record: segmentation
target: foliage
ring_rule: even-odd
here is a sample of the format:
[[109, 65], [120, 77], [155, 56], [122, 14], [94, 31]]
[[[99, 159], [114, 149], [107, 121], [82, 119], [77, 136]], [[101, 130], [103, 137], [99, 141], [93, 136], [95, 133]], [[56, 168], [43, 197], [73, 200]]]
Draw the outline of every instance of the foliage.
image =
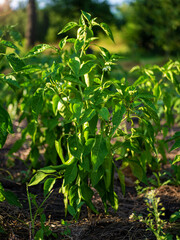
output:
[[[21, 44], [21, 39], [19, 33], [12, 28], [14, 27], [7, 27], [2, 30], [0, 30], [0, 64], [1, 62], [2, 64], [5, 54], [8, 59], [8, 54], [6, 54], [6, 49], [9, 48], [10, 48], [16, 51], [17, 52], [19, 51], [18, 47], [11, 41]], [[8, 133], [13, 133], [13, 129], [10, 117], [8, 113], [1, 104], [0, 107], [0, 148], [2, 148], [6, 140]], [[7, 84], [13, 89], [18, 88], [19, 86], [16, 80], [13, 76], [5, 76], [4, 74], [0, 74], [0, 84], [2, 84], [2, 87], [5, 83]], [[9, 40], [11, 39], [12, 41]]]
[[[145, 201], [147, 208], [148, 213], [147, 217], [143, 218], [142, 214], [137, 217], [134, 213], [130, 216], [130, 219], [137, 220], [146, 224], [147, 226], [147, 230], [149, 230], [153, 232], [156, 237], [157, 240], [171, 240], [173, 236], [170, 234], [165, 233], [164, 229], [167, 225], [167, 223], [163, 218], [163, 217], [165, 214], [165, 209], [160, 202], [160, 198], [156, 196], [155, 190], [152, 190], [148, 192], [145, 197]], [[177, 238], [178, 240], [178, 235]]]
[[[22, 132], [22, 137], [11, 149], [10, 154], [17, 151], [26, 140], [28, 135], [31, 150], [28, 158], [31, 162], [30, 168], [37, 169], [28, 186], [33, 186], [43, 182], [45, 200], [58, 180], [63, 179], [60, 192], [64, 194], [65, 213], [69, 212], [74, 218], [78, 219], [82, 205], [86, 204], [93, 212], [98, 213], [93, 201], [94, 189], [98, 192], [104, 205], [105, 212], [108, 212], [109, 205], [117, 211], [118, 205], [118, 199], [114, 189], [114, 171], [118, 174], [123, 194], [125, 193], [125, 177], [122, 170], [129, 166], [134, 176], [147, 185], [147, 170], [151, 169], [157, 177], [158, 184], [162, 184], [159, 180], [159, 171], [162, 163], [167, 162], [166, 153], [168, 146], [166, 140], [168, 129], [174, 125], [174, 115], [179, 115], [179, 80], [180, 66], [178, 61], [170, 61], [162, 67], [156, 66], [133, 67], [131, 74], [137, 79], [132, 83], [125, 77], [119, 76], [116, 80], [111, 73], [117, 61], [120, 57], [99, 46], [100, 55], [91, 54], [88, 50], [93, 43], [97, 39], [94, 35], [94, 27], [100, 27], [113, 42], [114, 40], [112, 33], [108, 25], [104, 23], [99, 23], [88, 13], [83, 11], [78, 22], [71, 21], [58, 33], [64, 35], [59, 44], [59, 48], [46, 44], [40, 44], [31, 49], [24, 57], [20, 56], [16, 44], [6, 40], [0, 41], [3, 47], [2, 51], [12, 71], [1, 75], [0, 80], [9, 84], [17, 93], [19, 121], [26, 120], [28, 125]], [[34, 225], [37, 215], [43, 210], [38, 207], [34, 217], [31, 211], [31, 202], [35, 197], [28, 195], [33, 235], [35, 235]], [[169, 141], [176, 140], [170, 151], [179, 148], [179, 131]], [[45, 57], [43, 61], [37, 56], [46, 50], [53, 55], [47, 62]], [[66, 32], [77, 28], [77, 38], [65, 36]], [[39, 159], [41, 148], [45, 150], [45, 162]], [[13, 52], [5, 54], [4, 47], [13, 48]], [[157, 135], [162, 130], [164, 139], [158, 140]], [[46, 234], [42, 219], [42, 229], [38, 234]], [[176, 181], [179, 181], [179, 168], [174, 169], [177, 174]], [[67, 44], [73, 47], [68, 51], [64, 49]], [[160, 120], [165, 120], [165, 126], [161, 127]], [[176, 158], [174, 162], [175, 167], [178, 160]], [[158, 157], [160, 152], [162, 158]]]
[[[62, 63], [53, 64], [53, 73], [56, 75], [51, 75], [51, 79], [44, 88], [38, 89], [35, 94], [36, 98], [36, 102], [40, 101], [41, 105], [34, 105], [32, 111], [38, 115], [41, 111], [43, 102], [42, 94], [45, 98], [50, 97], [54, 115], [61, 120], [58, 124], [61, 126], [61, 134], [59, 139], [55, 140], [55, 147], [61, 160], [62, 164], [57, 166], [51, 166], [40, 169], [31, 180], [29, 186], [35, 185], [44, 180], [44, 188], [52, 189], [56, 180], [63, 177], [63, 184], [60, 191], [64, 194], [66, 214], [68, 210], [74, 218], [78, 218], [81, 207], [84, 203], [93, 211], [97, 213], [96, 209], [92, 202], [93, 188], [97, 190], [102, 200], [107, 213], [109, 203], [116, 210], [118, 206], [117, 197], [113, 189], [113, 182], [114, 170], [117, 169], [123, 192], [125, 189], [124, 176], [122, 172], [123, 168], [130, 166], [134, 175], [147, 184], [146, 173], [148, 165], [159, 170], [160, 164], [158, 157], [158, 150], [155, 145], [156, 141], [155, 136], [161, 129], [157, 102], [159, 95], [156, 96], [157, 92], [152, 92], [149, 82], [156, 83], [157, 80], [154, 75], [157, 65], [153, 70], [147, 69], [143, 69], [143, 74], [131, 85], [123, 78], [119, 80], [113, 79], [109, 79], [108, 75], [118, 57], [117, 55], [111, 55], [105, 48], [99, 47], [101, 52], [101, 56], [97, 56], [87, 53], [90, 43], [94, 40], [92, 28], [99, 25], [109, 37], [113, 40], [112, 34], [108, 26], [104, 23], [97, 24], [96, 19], [91, 19], [91, 15], [83, 11], [78, 24], [75, 22], [70, 22], [61, 30], [59, 34], [63, 34], [73, 28], [78, 27], [76, 40], [66, 37], [61, 40], [59, 44], [60, 49], [62, 49]], [[172, 61], [162, 68], [157, 69], [169, 78], [168, 72], [172, 76], [172, 80], [175, 81], [173, 75], [176, 64], [172, 66]], [[63, 49], [67, 42], [71, 42], [74, 48], [70, 53], [64, 52], [63, 54]], [[123, 139], [112, 145], [111, 141], [114, 137]], [[120, 160], [122, 165], [119, 170], [116, 166], [115, 160]], [[139, 123], [139, 127], [134, 127], [134, 119], [138, 119]], [[37, 52], [37, 47], [31, 50], [30, 55]], [[114, 160], [114, 153], [118, 151], [119, 157]], [[177, 94], [179, 94], [179, 90], [177, 85]], [[163, 105], [167, 106], [165, 100]], [[127, 128], [128, 123], [131, 125]]]
[[23, 36], [25, 36], [25, 31], [27, 19], [26, 14], [26, 9], [24, 7], [16, 10], [11, 10], [11, 9], [3, 14], [1, 14], [0, 19], [0, 26], [1, 30], [4, 26], [16, 26], [16, 30]]
[[[30, 194], [27, 186], [27, 195], [29, 206], [31, 220], [30, 231], [30, 237], [32, 234], [33, 239], [37, 240], [42, 239], [43, 239], [52, 235], [52, 236], [57, 237], [56, 234], [52, 233], [52, 232], [49, 228], [49, 226], [45, 226], [46, 218], [45, 214], [42, 212], [44, 211], [43, 206], [46, 201], [49, 197], [52, 192], [52, 191], [48, 193], [48, 194], [39, 207], [38, 204], [36, 200], [37, 195], [35, 195], [31, 193]], [[36, 232], [35, 231], [35, 223], [38, 215], [40, 215], [41, 228]], [[33, 217], [32, 208], [32, 204], [36, 207], [36, 211], [35, 212]]]
[[2, 202], [6, 200], [9, 204], [16, 206], [21, 208], [22, 206], [17, 197], [13, 192], [6, 190], [5, 191], [1, 183], [0, 184], [0, 202]]
[[69, 227], [70, 224], [65, 221], [64, 221], [62, 218], [61, 223], [65, 228], [63, 232], [61, 234], [65, 236], [71, 236], [71, 231]]
[[164, 52], [173, 54], [177, 54], [180, 50], [179, 39], [179, 35], [178, 33], [180, 28], [179, 19], [180, 9], [178, 0], [170, 1], [172, 0], [165, 0], [163, 1], [159, 0], [155, 1], [147, 0], [137, 0], [132, 2], [129, 6], [125, 5], [119, 8], [121, 14], [126, 22], [123, 28], [124, 36], [131, 46], [135, 49], [139, 48], [139, 49], [156, 53], [160, 53]]

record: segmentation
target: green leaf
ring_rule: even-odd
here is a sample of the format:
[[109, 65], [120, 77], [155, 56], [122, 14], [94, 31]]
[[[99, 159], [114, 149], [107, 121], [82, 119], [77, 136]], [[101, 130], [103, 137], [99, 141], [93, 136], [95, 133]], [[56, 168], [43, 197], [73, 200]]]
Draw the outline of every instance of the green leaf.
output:
[[155, 95], [157, 99], [161, 96], [162, 93], [161, 88], [159, 83], [156, 83], [153, 90], [154, 97]]
[[73, 110], [74, 114], [73, 117], [77, 119], [77, 123], [78, 122], [81, 115], [81, 113], [83, 108], [83, 104], [84, 103], [81, 102], [73, 104]]
[[15, 72], [21, 71], [25, 65], [25, 64], [15, 53], [11, 53], [11, 54], [6, 55], [7, 59], [9, 63], [9, 64]]
[[1, 149], [4, 144], [6, 140], [8, 133], [13, 133], [13, 128], [12, 123], [10, 117], [8, 113], [5, 109], [0, 106], [0, 147]]
[[16, 76], [11, 75], [7, 75], [6, 77], [5, 75], [4, 81], [14, 90], [21, 88], [20, 87], [20, 86], [17, 81], [15, 77]]
[[32, 107], [32, 111], [38, 115], [41, 111], [42, 111], [44, 102], [43, 99], [43, 93], [42, 89], [38, 89], [32, 98], [31, 107]]
[[121, 105], [115, 105], [115, 110], [114, 110], [112, 119], [113, 127], [111, 131], [112, 136], [120, 124], [122, 120], [124, 113], [125, 115], [126, 109], [124, 104]]
[[33, 57], [41, 53], [46, 50], [52, 48], [50, 49], [54, 49], [55, 48], [47, 44], [40, 44], [34, 47], [26, 54], [25, 58]]
[[146, 175], [143, 169], [143, 168], [138, 161], [132, 160], [128, 160], [128, 162], [130, 166], [134, 176], [136, 177], [141, 181], [146, 184], [147, 184], [147, 180]]
[[100, 27], [101, 27], [108, 37], [110, 37], [113, 42], [114, 42], [114, 38], [110, 28], [109, 27], [106, 23], [100, 23]]
[[[149, 99], [154, 99], [154, 95], [153, 95], [147, 91], [139, 91], [138, 96], [137, 94], [137, 98], [142, 99], [148, 100]], [[156, 110], [155, 107], [154, 108], [153, 106], [154, 110]]]
[[146, 100], [142, 99], [141, 99], [143, 103], [147, 109], [146, 113], [153, 119], [154, 119], [154, 120], [158, 125], [160, 124], [160, 120], [157, 114], [157, 110], [153, 103], [147, 99]]
[[25, 74], [30, 74], [38, 72], [41, 72], [42, 71], [42, 67], [43, 66], [39, 65], [35, 64], [37, 65], [27, 65], [23, 67], [21, 71]]
[[81, 168], [83, 168], [87, 174], [88, 171], [89, 172], [91, 172], [91, 164], [90, 157], [86, 155], [83, 155], [82, 160], [80, 164]]
[[108, 151], [105, 139], [104, 138], [102, 135], [97, 135], [95, 139], [95, 141], [94, 145], [92, 149], [92, 156], [91, 160], [93, 165], [93, 170], [96, 171], [103, 163], [105, 158], [108, 153]]
[[58, 34], [58, 35], [64, 33], [77, 26], [79, 25], [75, 22], [70, 22], [68, 23], [67, 23], [64, 27]]
[[56, 179], [54, 178], [49, 178], [45, 181], [44, 185], [44, 189], [43, 187], [44, 191], [44, 196], [45, 196], [50, 192], [54, 185], [56, 181]]
[[[98, 170], [96, 171], [92, 171], [90, 177], [92, 186], [96, 188], [96, 185], [99, 184], [100, 180], [103, 179], [104, 171], [103, 166], [100, 166]], [[103, 189], [105, 192], [104, 182], [103, 180], [103, 187], [102, 191]]]
[[91, 153], [92, 148], [95, 140], [94, 138], [89, 138], [85, 143], [84, 149], [84, 153], [82, 154], [85, 156]]
[[62, 39], [59, 43], [59, 48], [62, 49], [65, 47], [67, 40], [68, 36], [66, 36], [66, 37]]
[[[136, 87], [141, 85], [142, 84], [147, 81], [147, 77], [143, 76], [141, 76], [133, 83], [132, 87]], [[140, 66], [135, 66], [138, 67]], [[134, 71], [133, 68], [132, 70]], [[134, 68], [135, 70], [135, 67]]]
[[111, 56], [108, 50], [103, 47], [99, 47], [102, 55], [105, 59], [107, 62], [111, 57]]
[[18, 48], [15, 44], [10, 41], [2, 40], [0, 43], [1, 44], [2, 44], [7, 47], [14, 48], [12, 49], [18, 50]]
[[77, 184], [73, 184], [69, 189], [68, 193], [69, 197], [69, 204], [73, 206], [76, 206], [76, 211], [77, 209], [77, 199], [79, 199], [79, 195], [78, 190], [79, 192], [79, 186]]
[[118, 169], [117, 171], [121, 186], [121, 189], [124, 196], [125, 194], [125, 177], [122, 171], [120, 170], [122, 169]]
[[0, 62], [2, 60], [6, 52], [6, 47], [4, 45], [0, 44]]
[[91, 190], [87, 184], [83, 182], [80, 186], [82, 197], [85, 202], [86, 202], [87, 206], [89, 206], [90, 209], [96, 213], [98, 213], [98, 212], [94, 206], [91, 200], [93, 195], [93, 193], [92, 188]]
[[72, 162], [74, 163], [68, 166], [67, 167], [65, 171], [64, 176], [65, 181], [64, 186], [66, 186], [66, 185], [71, 183], [76, 179], [78, 171], [77, 162], [76, 160], [75, 162]]
[[4, 196], [7, 202], [12, 205], [19, 207], [23, 207], [22, 206], [16, 195], [14, 193], [10, 191], [3, 191], [2, 193]]
[[39, 151], [38, 147], [36, 145], [32, 145], [34, 146], [31, 146], [31, 149], [29, 157], [31, 161], [32, 165], [32, 167], [36, 169], [39, 168], [39, 160], [38, 162], [40, 154]]
[[180, 210], [174, 213], [170, 216], [170, 223], [174, 222], [178, 219], [180, 219]]
[[63, 154], [63, 150], [61, 144], [61, 140], [63, 136], [64, 135], [62, 135], [59, 140], [60, 141], [55, 141], [55, 147], [58, 154], [63, 164], [64, 163], [65, 163], [64, 157]]
[[90, 108], [88, 109], [87, 109], [80, 120], [79, 125], [81, 125], [85, 123], [86, 122], [90, 121], [96, 114], [96, 110], [91, 108]]
[[78, 77], [71, 75], [65, 75], [63, 79], [64, 80], [74, 83], [78, 85], [80, 85], [84, 87], [85, 87], [85, 84], [81, 81], [78, 79]]
[[91, 18], [91, 14], [87, 12], [83, 11], [81, 11], [83, 16], [84, 16], [87, 21], [89, 22]]
[[4, 194], [3, 196], [4, 189], [0, 181], [0, 202], [3, 202], [5, 199]]
[[104, 107], [100, 109], [99, 114], [104, 120], [108, 121], [109, 119], [109, 112], [107, 108], [105, 107]]
[[175, 142], [170, 150], [171, 151], [176, 150], [174, 149], [180, 148], [180, 139], [177, 139], [179, 140], [175, 140], [177, 141]]
[[58, 104], [60, 100], [60, 97], [58, 95], [54, 95], [52, 99], [52, 102], [53, 112], [56, 117], [58, 110]]
[[[57, 168], [59, 168], [59, 165], [55, 166], [48, 166], [40, 169], [40, 171], [47, 174], [56, 173]], [[61, 166], [64, 164], [60, 165]]]
[[35, 143], [35, 139], [37, 131], [37, 124], [35, 120], [32, 120], [28, 125], [26, 129], [27, 129], [27, 131], [30, 135], [32, 137], [33, 143]]
[[61, 100], [59, 100], [58, 104], [57, 109], [62, 117], [66, 120], [69, 121], [70, 118], [72, 114], [69, 108], [69, 105], [65, 102], [64, 102]]
[[77, 57], [74, 58], [70, 59], [69, 61], [69, 65], [71, 69], [77, 77], [78, 79], [80, 67], [80, 59]]
[[31, 178], [31, 179], [28, 185], [29, 186], [33, 186], [38, 184], [48, 176], [50, 174], [47, 174], [43, 172], [40, 170]]
[[79, 53], [82, 48], [84, 44], [84, 40], [76, 39], [74, 43], [74, 48], [76, 53]]
[[81, 68], [79, 72], [79, 76], [82, 76], [92, 71], [93, 68], [96, 67], [97, 64], [96, 64], [94, 60], [90, 60], [86, 62], [81, 65]]
[[70, 212], [71, 216], [75, 217], [76, 215], [76, 211], [74, 207], [70, 205], [68, 205], [68, 209], [67, 207], [69, 214]]
[[43, 228], [40, 228], [36, 233], [34, 239], [35, 240], [43, 240], [44, 238], [44, 232]]
[[80, 142], [78, 137], [75, 135], [68, 138], [68, 144], [70, 152], [73, 156], [79, 159], [81, 155], [83, 152], [83, 147]]
[[176, 155], [176, 156], [172, 164], [173, 165], [179, 162], [180, 162], [180, 155]]

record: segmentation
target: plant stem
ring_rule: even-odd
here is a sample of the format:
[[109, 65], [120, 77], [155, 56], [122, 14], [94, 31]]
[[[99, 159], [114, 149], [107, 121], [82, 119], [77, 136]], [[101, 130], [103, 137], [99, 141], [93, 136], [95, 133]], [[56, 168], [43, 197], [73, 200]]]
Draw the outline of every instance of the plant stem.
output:
[[32, 209], [30, 196], [28, 188], [28, 184], [26, 184], [26, 188], [28, 201], [30, 214], [31, 222], [30, 232], [31, 230], [33, 235], [34, 237], [34, 226], [33, 222]]

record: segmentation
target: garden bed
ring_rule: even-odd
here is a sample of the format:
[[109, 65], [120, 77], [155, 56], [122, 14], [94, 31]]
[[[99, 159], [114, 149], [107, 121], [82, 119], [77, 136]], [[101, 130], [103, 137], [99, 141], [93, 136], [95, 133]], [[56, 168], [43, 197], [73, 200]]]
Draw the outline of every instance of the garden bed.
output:
[[[97, 193], [93, 198], [93, 202], [99, 212], [99, 216], [92, 213], [88, 216], [87, 208], [83, 205], [79, 221], [75, 222], [69, 215], [65, 218], [63, 199], [63, 195], [58, 193], [61, 181], [57, 182], [51, 195], [44, 205], [44, 211], [46, 215], [46, 223], [52, 231], [52, 232], [57, 234], [57, 239], [95, 239], [114, 239], [156, 239], [152, 232], [146, 230], [147, 228], [145, 224], [138, 221], [134, 221], [130, 219], [131, 213], [141, 214], [146, 217], [147, 213], [147, 207], [144, 201], [144, 194], [137, 195], [133, 177], [130, 171], [126, 171], [126, 194], [123, 196], [118, 178], [116, 174], [114, 178], [115, 188], [119, 201], [119, 207], [117, 212], [114, 212], [110, 207], [108, 215], [104, 214], [102, 203], [100, 198]], [[9, 163], [7, 154], [13, 143], [19, 139], [19, 133], [15, 133], [14, 135], [9, 135], [6, 143], [3, 149], [0, 150], [1, 169], [7, 169], [14, 179], [10, 179], [10, 175], [4, 171], [0, 171], [0, 178], [5, 190], [9, 190], [15, 193], [22, 204], [22, 208], [15, 207], [5, 202], [0, 203], [0, 223], [5, 232], [0, 234], [0, 239], [17, 239], [21, 240], [26, 239], [32, 239], [30, 231], [30, 216], [28, 203], [25, 183], [22, 183], [26, 176], [28, 170], [23, 162], [29, 151], [27, 145], [24, 146]], [[157, 194], [160, 198], [162, 203], [165, 208], [165, 214], [164, 219], [168, 221], [170, 216], [172, 214], [180, 209], [180, 187], [169, 185], [165, 185], [157, 188]], [[39, 185], [30, 188], [30, 191], [37, 196], [37, 203], [40, 204], [43, 200], [43, 185]], [[169, 232], [175, 236], [179, 233], [179, 223], [168, 225], [167, 227]], [[38, 217], [35, 225], [37, 231], [40, 227], [40, 221]], [[175, 152], [168, 157], [173, 158], [179, 153], [177, 149]], [[51, 236], [46, 239], [56, 239]], [[168, 165], [165, 166], [168, 170]], [[65, 222], [60, 221], [64, 219]]]

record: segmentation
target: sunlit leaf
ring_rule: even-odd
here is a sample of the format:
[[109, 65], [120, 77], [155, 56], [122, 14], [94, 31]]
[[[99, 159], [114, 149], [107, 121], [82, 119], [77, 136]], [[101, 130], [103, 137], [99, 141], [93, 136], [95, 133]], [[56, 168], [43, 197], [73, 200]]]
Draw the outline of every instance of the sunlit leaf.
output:
[[44, 196], [46, 196], [52, 189], [56, 181], [56, 179], [54, 178], [49, 178], [45, 181], [44, 185], [43, 190], [44, 188]]
[[59, 43], [59, 48], [62, 49], [65, 47], [67, 40], [68, 36], [66, 36], [66, 37], [62, 39]]
[[38, 184], [45, 179], [45, 178], [49, 175], [41, 171], [38, 171], [31, 179], [28, 185], [29, 186], [33, 186]]
[[68, 23], [67, 23], [64, 27], [58, 34], [58, 35], [64, 33], [77, 26], [79, 25], [75, 22], [70, 22]]
[[100, 27], [101, 27], [108, 37], [110, 37], [113, 42], [114, 42], [114, 38], [111, 30], [109, 26], [105, 23], [100, 23]]
[[79, 76], [82, 76], [92, 71], [93, 68], [97, 66], [96, 65], [95, 61], [91, 60], [88, 61], [82, 64], [79, 72]]
[[83, 11], [82, 10], [82, 15], [87, 19], [85, 20], [90, 21], [91, 17], [91, 14], [87, 12]]
[[90, 108], [86, 110], [79, 122], [79, 125], [81, 125], [85, 123], [86, 122], [90, 121], [96, 114], [96, 110], [91, 108]]
[[63, 150], [61, 144], [61, 140], [63, 136], [64, 135], [62, 135], [59, 140], [60, 141], [55, 141], [55, 147], [58, 154], [63, 164], [64, 163], [65, 163], [64, 157], [63, 154]]
[[35, 56], [45, 51], [46, 50], [52, 48], [50, 49], [55, 49], [55, 48], [47, 44], [40, 44], [34, 47], [26, 54], [25, 58], [27, 58]]

